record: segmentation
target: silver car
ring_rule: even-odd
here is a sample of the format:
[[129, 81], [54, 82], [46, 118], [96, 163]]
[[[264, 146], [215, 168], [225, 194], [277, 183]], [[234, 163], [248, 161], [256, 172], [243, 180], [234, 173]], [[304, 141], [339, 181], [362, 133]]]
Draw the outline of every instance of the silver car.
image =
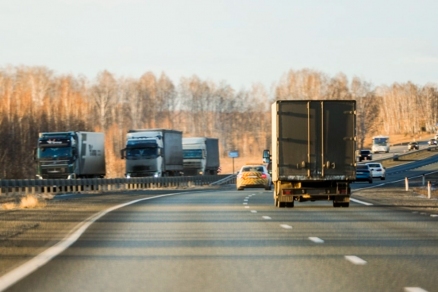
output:
[[371, 174], [373, 178], [380, 178], [381, 180], [385, 180], [386, 178], [386, 169], [381, 163], [373, 162], [369, 162], [371, 163], [366, 163], [369, 167], [371, 171]]

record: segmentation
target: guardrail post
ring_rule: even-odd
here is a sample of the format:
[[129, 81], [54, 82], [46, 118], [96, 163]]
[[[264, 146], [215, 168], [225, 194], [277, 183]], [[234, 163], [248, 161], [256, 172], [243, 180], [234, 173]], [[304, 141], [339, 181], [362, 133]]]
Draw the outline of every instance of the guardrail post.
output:
[[409, 189], [409, 184], [408, 179], [409, 178], [405, 177], [405, 190], [408, 191]]
[[423, 174], [422, 177], [422, 184], [424, 187], [425, 183], [425, 174]]
[[429, 180], [427, 184], [428, 195], [428, 199], [431, 199], [431, 183]]

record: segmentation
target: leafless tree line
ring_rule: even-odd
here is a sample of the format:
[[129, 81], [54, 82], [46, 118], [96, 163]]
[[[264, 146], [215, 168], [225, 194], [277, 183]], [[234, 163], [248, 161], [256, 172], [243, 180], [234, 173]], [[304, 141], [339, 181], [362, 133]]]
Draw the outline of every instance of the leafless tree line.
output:
[[33, 161], [33, 153], [39, 132], [68, 131], [103, 131], [106, 136], [107, 177], [121, 177], [125, 171], [123, 161], [119, 157], [119, 152], [124, 146], [126, 131], [136, 128], [169, 128], [183, 131], [185, 137], [196, 136], [218, 137], [220, 141], [221, 157], [226, 158], [230, 150], [238, 150], [241, 157], [255, 158], [261, 156], [262, 150], [270, 146], [270, 104], [276, 99], [353, 99], [357, 101], [358, 119], [357, 132], [359, 147], [363, 146], [365, 137], [376, 134], [403, 134], [410, 135], [421, 132], [435, 132], [438, 108], [438, 94], [436, 85], [420, 86], [410, 83], [376, 87], [356, 77], [350, 81], [343, 73], [333, 77], [313, 70], [288, 71], [270, 91], [260, 84], [255, 84], [248, 90], [237, 91], [225, 82], [217, 83], [200, 79], [196, 76], [181, 79], [178, 84], [174, 84], [163, 72], [159, 77], [149, 71], [137, 79], [118, 77], [107, 71], [101, 72], [92, 83], [83, 76], [59, 75], [44, 67], [9, 67], [0, 69], [0, 178], [34, 178], [36, 167]]

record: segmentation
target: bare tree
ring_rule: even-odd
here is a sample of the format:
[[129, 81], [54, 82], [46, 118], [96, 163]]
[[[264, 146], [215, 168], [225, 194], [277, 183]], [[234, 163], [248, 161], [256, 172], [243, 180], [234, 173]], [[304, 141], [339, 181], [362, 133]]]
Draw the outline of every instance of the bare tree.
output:
[[115, 79], [111, 73], [107, 71], [104, 71], [97, 75], [97, 84], [92, 87], [91, 91], [91, 95], [93, 102], [94, 100], [93, 108], [96, 113], [97, 119], [97, 123], [101, 129], [105, 130], [111, 123], [110, 115], [112, 106], [116, 103], [117, 99], [117, 93], [118, 87], [117, 83]]

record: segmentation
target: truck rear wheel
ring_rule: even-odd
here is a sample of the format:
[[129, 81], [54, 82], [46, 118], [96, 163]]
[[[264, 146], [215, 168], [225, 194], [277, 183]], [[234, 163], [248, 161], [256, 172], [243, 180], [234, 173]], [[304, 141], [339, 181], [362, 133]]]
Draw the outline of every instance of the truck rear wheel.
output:
[[284, 208], [286, 206], [286, 202], [282, 202], [278, 201], [277, 206], [279, 208]]
[[333, 201], [333, 207], [349, 207], [349, 202], [337, 202]]

